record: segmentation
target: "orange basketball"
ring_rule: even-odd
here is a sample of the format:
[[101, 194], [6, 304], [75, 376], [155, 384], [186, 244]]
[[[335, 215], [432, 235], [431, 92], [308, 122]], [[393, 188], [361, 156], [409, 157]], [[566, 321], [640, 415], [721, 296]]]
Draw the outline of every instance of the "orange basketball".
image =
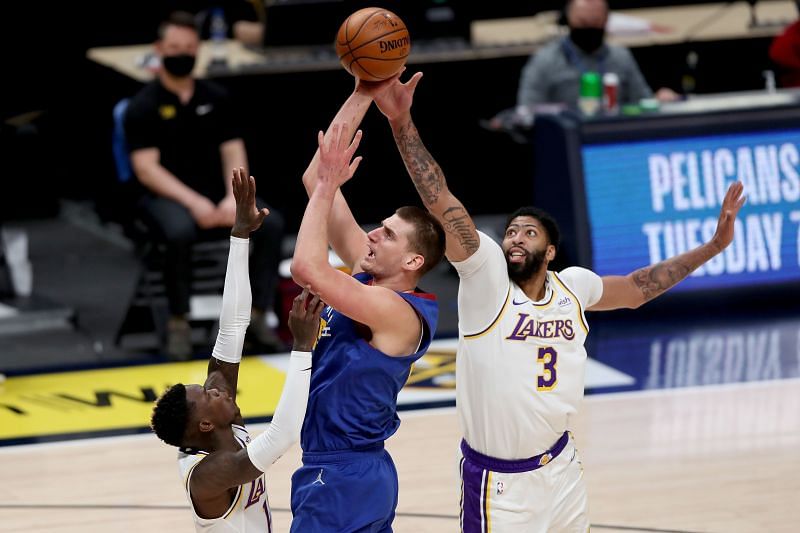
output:
[[342, 24], [337, 34], [336, 45], [337, 54], [344, 68], [350, 73], [365, 81], [380, 81], [393, 77], [405, 65], [410, 49], [410, 36], [405, 24], [397, 15], [383, 8], [372, 7], [359, 10], [351, 14]]

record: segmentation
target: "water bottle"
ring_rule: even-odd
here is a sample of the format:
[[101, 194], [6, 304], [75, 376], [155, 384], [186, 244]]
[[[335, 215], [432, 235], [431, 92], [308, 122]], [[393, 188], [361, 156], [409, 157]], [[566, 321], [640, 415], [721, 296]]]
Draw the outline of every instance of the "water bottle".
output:
[[602, 82], [599, 72], [583, 72], [580, 81], [580, 90], [578, 104], [579, 108], [583, 115], [588, 117], [595, 116], [600, 110], [602, 99], [602, 93], [603, 89]]
[[227, 24], [225, 18], [223, 9], [219, 8], [214, 8], [211, 13], [210, 31], [211, 45], [211, 63], [215, 65], [227, 65]]

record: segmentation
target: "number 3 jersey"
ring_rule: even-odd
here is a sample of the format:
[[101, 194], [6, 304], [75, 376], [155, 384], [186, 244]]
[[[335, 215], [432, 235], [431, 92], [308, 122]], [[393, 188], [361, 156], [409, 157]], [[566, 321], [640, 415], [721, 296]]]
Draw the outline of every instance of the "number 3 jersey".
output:
[[479, 231], [480, 248], [465, 261], [453, 263], [461, 278], [458, 297], [459, 333], [456, 374], [457, 407], [465, 439], [471, 448], [488, 456], [509, 460], [532, 457], [549, 449], [570, 426], [570, 418], [576, 411], [583, 397], [586, 354], [584, 346], [588, 331], [584, 310], [599, 300], [602, 294], [602, 281], [594, 272], [578, 267], [568, 268], [559, 273], [548, 271], [545, 283], [545, 297], [539, 301], [533, 301], [509, 278], [505, 256], [500, 245]]

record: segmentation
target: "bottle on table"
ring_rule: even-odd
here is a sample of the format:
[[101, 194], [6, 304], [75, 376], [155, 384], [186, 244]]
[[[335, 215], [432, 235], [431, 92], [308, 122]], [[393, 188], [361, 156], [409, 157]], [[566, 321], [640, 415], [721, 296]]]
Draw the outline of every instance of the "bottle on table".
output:
[[603, 91], [601, 78], [598, 72], [587, 71], [583, 73], [580, 79], [580, 91], [578, 104], [579, 108], [583, 115], [589, 117], [597, 115], [600, 110], [602, 101], [602, 91]]
[[211, 49], [211, 63], [214, 65], [227, 65], [228, 61], [227, 38], [227, 31], [228, 29], [224, 14], [224, 10], [220, 8], [214, 8], [211, 13], [210, 31]]

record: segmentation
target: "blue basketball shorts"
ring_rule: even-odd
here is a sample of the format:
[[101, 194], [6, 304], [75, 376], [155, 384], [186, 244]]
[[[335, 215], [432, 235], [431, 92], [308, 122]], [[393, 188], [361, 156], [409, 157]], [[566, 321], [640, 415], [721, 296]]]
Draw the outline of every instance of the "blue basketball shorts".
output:
[[344, 532], [391, 532], [398, 499], [398, 482], [396, 468], [389, 454], [381, 445], [366, 451], [316, 452], [303, 454], [303, 466], [292, 475], [291, 503], [293, 518], [290, 531], [294, 533]]

